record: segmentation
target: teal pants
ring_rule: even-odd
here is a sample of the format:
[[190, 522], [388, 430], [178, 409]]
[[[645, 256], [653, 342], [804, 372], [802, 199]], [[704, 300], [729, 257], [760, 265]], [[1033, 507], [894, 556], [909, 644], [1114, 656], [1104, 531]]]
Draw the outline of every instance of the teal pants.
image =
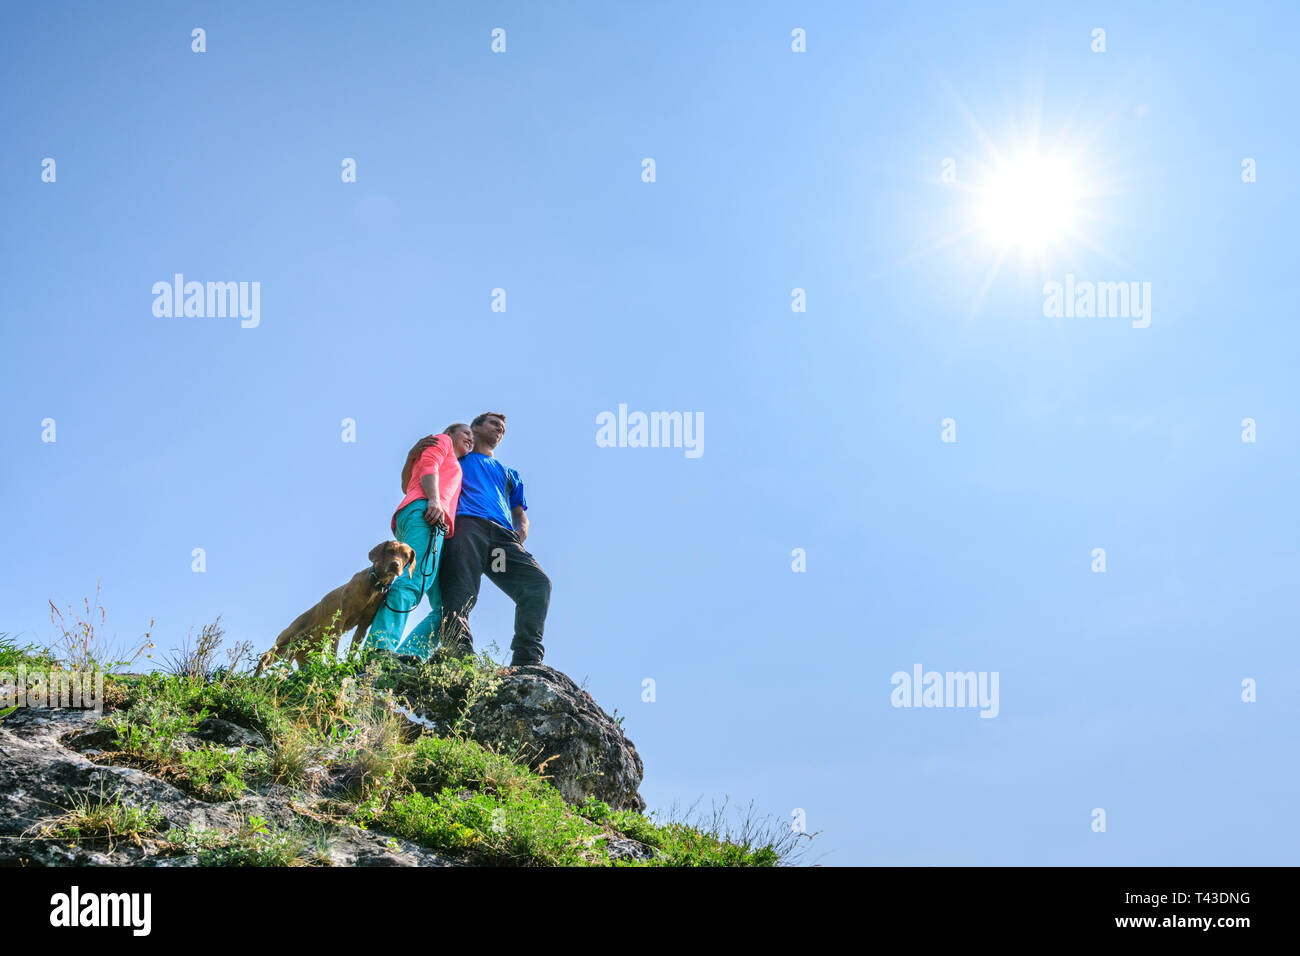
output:
[[[410, 575], [404, 571], [392, 584], [386, 598], [371, 624], [365, 644], [366, 650], [383, 649], [428, 659], [437, 643], [436, 634], [442, 612], [442, 603], [437, 578], [444, 534], [442, 530], [430, 528], [423, 516], [427, 506], [427, 499], [417, 499], [406, 506], [396, 516], [397, 539], [412, 548], [418, 557]], [[426, 593], [430, 599], [431, 611], [403, 640], [403, 633], [411, 613]]]

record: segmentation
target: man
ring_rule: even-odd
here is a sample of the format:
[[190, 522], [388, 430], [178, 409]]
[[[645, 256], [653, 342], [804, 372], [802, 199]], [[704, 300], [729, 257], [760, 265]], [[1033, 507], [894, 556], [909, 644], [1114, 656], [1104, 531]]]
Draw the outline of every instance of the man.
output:
[[467, 616], [477, 600], [481, 577], [484, 573], [516, 603], [511, 667], [542, 663], [543, 654], [542, 636], [552, 584], [531, 554], [522, 547], [530, 529], [523, 486], [518, 472], [501, 464], [493, 454], [506, 432], [505, 414], [489, 412], [476, 416], [471, 423], [473, 450], [460, 459], [462, 474], [461, 493], [455, 517], [455, 532], [444, 544], [440, 576], [444, 613], [441, 629], [449, 650], [461, 655], [474, 652]]

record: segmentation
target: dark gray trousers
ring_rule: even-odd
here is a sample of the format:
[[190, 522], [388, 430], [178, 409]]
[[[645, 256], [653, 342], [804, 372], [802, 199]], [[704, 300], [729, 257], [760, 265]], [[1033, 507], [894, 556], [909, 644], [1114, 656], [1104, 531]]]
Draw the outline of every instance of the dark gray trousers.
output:
[[467, 617], [477, 600], [482, 575], [486, 574], [516, 605], [512, 666], [541, 663], [543, 656], [542, 636], [551, 592], [551, 582], [532, 555], [524, 549], [515, 532], [487, 519], [466, 515], [455, 518], [455, 534], [444, 541], [439, 576], [443, 607], [442, 633], [447, 644], [459, 644], [461, 654], [473, 651], [473, 641]]

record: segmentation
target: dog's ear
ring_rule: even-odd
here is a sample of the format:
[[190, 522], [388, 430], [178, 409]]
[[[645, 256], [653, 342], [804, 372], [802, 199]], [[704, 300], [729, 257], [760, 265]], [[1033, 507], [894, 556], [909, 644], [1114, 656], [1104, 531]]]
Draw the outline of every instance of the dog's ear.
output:
[[417, 554], [413, 548], [408, 545], [401, 544], [406, 561], [406, 569], [409, 577], [413, 577], [413, 572], [414, 566], [417, 560]]
[[378, 560], [387, 546], [389, 542], [383, 542], [371, 549], [368, 556], [369, 560], [372, 565]]

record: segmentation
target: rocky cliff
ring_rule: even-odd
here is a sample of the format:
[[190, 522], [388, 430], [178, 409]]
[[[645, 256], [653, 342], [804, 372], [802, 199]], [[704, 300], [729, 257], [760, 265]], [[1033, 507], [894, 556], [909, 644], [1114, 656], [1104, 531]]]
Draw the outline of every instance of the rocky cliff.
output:
[[108, 677], [105, 712], [36, 706], [0, 710], [0, 865], [319, 865], [450, 866], [483, 864], [548, 865], [762, 865], [778, 862], [779, 847], [736, 842], [678, 821], [658, 822], [644, 815], [641, 758], [616, 721], [564, 674], [545, 666], [502, 669], [485, 658], [429, 662], [383, 655], [376, 659], [316, 660], [300, 670], [283, 669], [264, 678], [200, 666], [179, 673]]

